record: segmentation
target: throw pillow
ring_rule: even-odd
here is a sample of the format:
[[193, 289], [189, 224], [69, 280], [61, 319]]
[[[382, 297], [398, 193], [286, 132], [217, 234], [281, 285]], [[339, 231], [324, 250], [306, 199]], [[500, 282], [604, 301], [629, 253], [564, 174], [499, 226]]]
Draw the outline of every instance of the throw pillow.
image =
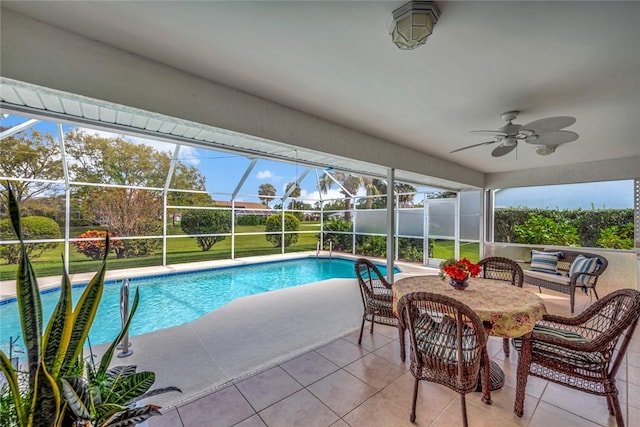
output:
[[[569, 273], [569, 277], [571, 277], [577, 273], [592, 273], [596, 270], [599, 260], [595, 257], [586, 257], [582, 255], [578, 255], [573, 262], [570, 267]], [[587, 284], [590, 277], [585, 275], [580, 275], [577, 279], [576, 283]]]
[[562, 256], [562, 252], [544, 252], [532, 250], [531, 253], [531, 264], [529, 269], [532, 271], [535, 271], [553, 274], [557, 274], [557, 265], [559, 257]]

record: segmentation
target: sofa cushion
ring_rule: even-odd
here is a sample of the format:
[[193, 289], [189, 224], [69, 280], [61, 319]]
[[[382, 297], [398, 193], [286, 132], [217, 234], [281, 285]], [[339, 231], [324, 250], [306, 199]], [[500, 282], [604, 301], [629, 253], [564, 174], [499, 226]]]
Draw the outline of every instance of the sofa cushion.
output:
[[559, 257], [562, 256], [562, 252], [544, 252], [532, 250], [531, 253], [531, 265], [529, 269], [532, 271], [535, 271], [552, 274], [557, 274], [557, 266]]
[[[577, 273], [593, 273], [596, 269], [598, 265], [599, 260], [595, 257], [586, 257], [582, 255], [578, 255], [575, 259], [571, 265], [569, 272], [569, 277], [571, 277]], [[590, 276], [580, 275], [577, 279], [577, 283], [584, 284], [588, 282]]]
[[543, 272], [527, 270], [523, 270], [525, 278], [529, 277], [530, 278], [534, 278], [565, 285], [570, 285], [570, 280], [568, 277], [556, 274], [543, 273]]

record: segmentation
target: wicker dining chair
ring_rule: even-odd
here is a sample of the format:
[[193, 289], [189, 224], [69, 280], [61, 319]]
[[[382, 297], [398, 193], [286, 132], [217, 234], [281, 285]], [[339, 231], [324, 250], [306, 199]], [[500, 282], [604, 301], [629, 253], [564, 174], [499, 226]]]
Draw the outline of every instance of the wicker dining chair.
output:
[[[415, 292], [404, 295], [397, 304], [402, 323], [409, 330], [411, 359], [410, 370], [415, 379], [410, 417], [410, 421], [414, 422], [416, 418], [416, 404], [420, 379], [441, 384], [460, 394], [462, 417], [464, 426], [468, 425], [465, 395], [476, 390], [479, 375], [482, 381], [482, 401], [491, 405], [490, 380], [490, 363], [486, 347], [488, 335], [485, 326], [478, 316], [468, 306], [451, 297], [427, 292]], [[482, 367], [483, 373], [479, 374]]]
[[576, 317], [564, 317], [547, 314], [534, 328], [532, 333], [522, 338], [514, 339], [514, 346], [520, 353], [517, 371], [516, 395], [514, 411], [517, 416], [522, 416], [527, 380], [530, 375], [595, 395], [606, 396], [609, 412], [616, 420], [617, 426], [625, 426], [619, 401], [616, 376], [640, 317], [640, 292], [632, 289], [622, 289], [611, 293], [597, 301]]
[[[484, 278], [503, 281], [515, 286], [522, 288], [524, 276], [522, 269], [516, 262], [510, 259], [502, 257], [488, 257], [479, 261], [478, 264], [481, 268], [481, 272], [479, 277]], [[503, 351], [506, 357], [509, 357], [510, 353], [509, 340], [508, 338], [503, 338]]]
[[[385, 279], [376, 265], [367, 259], [363, 258], [359, 258], [355, 262], [354, 266], [360, 289], [364, 310], [358, 344], [362, 344], [361, 343], [365, 321], [371, 322], [371, 326], [370, 333], [373, 333], [374, 323], [397, 326], [399, 322], [393, 312], [391, 284]], [[400, 332], [400, 340], [401, 348], [404, 349], [404, 334]]]

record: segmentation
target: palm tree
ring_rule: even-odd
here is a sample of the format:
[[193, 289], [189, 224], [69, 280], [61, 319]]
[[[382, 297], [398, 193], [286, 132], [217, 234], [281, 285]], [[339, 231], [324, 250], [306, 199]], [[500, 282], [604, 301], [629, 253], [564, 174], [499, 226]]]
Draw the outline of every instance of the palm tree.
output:
[[[373, 178], [364, 177], [360, 177], [362, 185], [365, 189], [367, 196], [372, 196], [381, 195], [381, 189], [384, 184], [381, 180]], [[367, 197], [366, 202], [366, 209], [373, 209], [374, 198], [372, 197]]]
[[398, 201], [401, 207], [405, 208], [411, 206], [412, 201], [413, 201], [416, 190], [416, 188], [411, 185], [404, 183], [395, 183], [395, 193], [398, 194]]
[[289, 196], [292, 200], [289, 204], [289, 209], [295, 209], [299, 208], [299, 204], [301, 207], [303, 203], [297, 204], [295, 198], [300, 197], [301, 193], [301, 189], [299, 185], [298, 185], [294, 182], [288, 182], [285, 188], [285, 194], [287, 194], [292, 186], [296, 186], [295, 187]]
[[[345, 201], [345, 212], [344, 217], [345, 221], [351, 221], [351, 196], [357, 193], [357, 191], [361, 184], [361, 177], [334, 171], [329, 174], [341, 185], [340, 193], [344, 195]], [[326, 173], [319, 179], [319, 188], [321, 192], [326, 194], [328, 191], [335, 183]]]
[[259, 190], [258, 192], [260, 200], [262, 200], [263, 204], [268, 207], [270, 200], [274, 199], [276, 194], [276, 190], [272, 184], [268, 183], [264, 183], [259, 186]]
[[[394, 188], [395, 194], [398, 194], [398, 200], [400, 207], [407, 207], [411, 206], [413, 200], [416, 192], [416, 188], [411, 185], [404, 183], [395, 183]], [[374, 183], [379, 194], [386, 195], [377, 199], [376, 206], [381, 207], [386, 206], [386, 202], [387, 186], [385, 182], [380, 180], [374, 180]]]

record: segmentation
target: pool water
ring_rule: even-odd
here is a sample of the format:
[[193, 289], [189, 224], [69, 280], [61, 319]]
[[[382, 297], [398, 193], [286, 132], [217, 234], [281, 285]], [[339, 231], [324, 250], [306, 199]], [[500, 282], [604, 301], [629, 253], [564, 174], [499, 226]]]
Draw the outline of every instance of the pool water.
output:
[[[129, 332], [133, 336], [167, 328], [190, 322], [240, 297], [335, 278], [355, 278], [354, 263], [350, 260], [336, 258], [330, 259], [303, 258], [295, 260], [273, 262], [140, 278], [130, 279], [130, 298], [132, 303], [136, 287], [140, 293], [140, 302]], [[110, 342], [116, 337], [121, 328], [120, 311], [120, 295], [121, 281], [106, 282], [101, 302], [89, 336], [92, 345]], [[16, 301], [0, 304], [0, 347], [8, 356], [10, 337], [21, 336], [21, 328]], [[59, 298], [59, 290], [41, 294], [45, 328]], [[74, 308], [85, 286], [74, 287], [72, 291]], [[19, 349], [24, 350], [24, 345], [20, 339], [17, 343]], [[382, 273], [386, 274], [385, 266], [379, 266]]]

